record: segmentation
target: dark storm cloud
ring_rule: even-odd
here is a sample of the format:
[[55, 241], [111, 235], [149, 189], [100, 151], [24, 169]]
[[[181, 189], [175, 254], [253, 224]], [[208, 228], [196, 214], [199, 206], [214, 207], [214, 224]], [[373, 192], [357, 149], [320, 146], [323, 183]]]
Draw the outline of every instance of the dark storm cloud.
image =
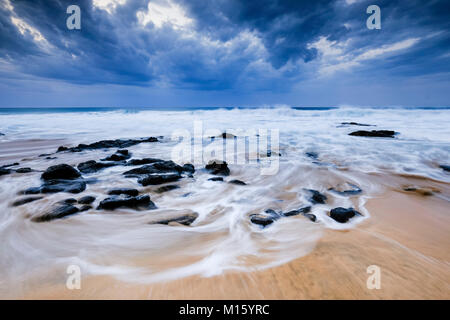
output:
[[[218, 90], [236, 87], [282, 89], [292, 83], [313, 76], [314, 70], [310, 66], [321, 59], [319, 51], [310, 45], [321, 37], [341, 43], [351, 39], [343, 54], [373, 49], [411, 38], [421, 38], [417, 45], [397, 55], [370, 63], [367, 67], [375, 72], [395, 72], [406, 75], [449, 71], [448, 60], [444, 55], [449, 52], [449, 1], [357, 1], [349, 5], [345, 0], [326, 1], [270, 0], [249, 1], [239, 0], [173, 0], [182, 6], [194, 23], [190, 31], [194, 36], [186, 37], [183, 31], [167, 25], [157, 28], [150, 23], [144, 27], [139, 25], [136, 13], [141, 10], [147, 10], [148, 1], [128, 1], [123, 5], [118, 5], [112, 14], [93, 6], [90, 0], [67, 0], [54, 1], [42, 0], [38, 1], [10, 1], [15, 10], [0, 9], [0, 57], [15, 68], [18, 73], [84, 84], [110, 83], [143, 86], [169, 86], [207, 90]], [[367, 17], [366, 7], [374, 2], [382, 8], [382, 30], [368, 30], [365, 25]], [[82, 12], [82, 30], [67, 30], [66, 25], [66, 8], [72, 4], [78, 4]], [[11, 17], [20, 18], [41, 33], [47, 43], [38, 43], [28, 31], [22, 35], [16, 26], [12, 24]], [[252, 40], [248, 34], [255, 36], [258, 40]]]

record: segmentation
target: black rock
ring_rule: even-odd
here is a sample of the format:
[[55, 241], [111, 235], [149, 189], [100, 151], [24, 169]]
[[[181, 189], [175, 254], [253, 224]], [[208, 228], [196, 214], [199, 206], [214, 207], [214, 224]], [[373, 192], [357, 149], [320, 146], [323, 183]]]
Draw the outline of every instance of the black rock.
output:
[[64, 192], [73, 193], [78, 193], [83, 192], [86, 188], [86, 182], [83, 180], [61, 180], [57, 179], [55, 180], [51, 180], [47, 181], [39, 187], [34, 187], [26, 189], [23, 193], [25, 194], [52, 193]]
[[82, 206], [79, 210], [79, 212], [84, 212], [89, 210], [92, 209], [92, 206], [88, 205], [86, 205]]
[[346, 125], [361, 126], [373, 126], [369, 124], [364, 124], [355, 122], [342, 122], [341, 125]]
[[83, 197], [79, 199], [78, 198], [78, 203], [81, 204], [90, 204], [94, 202], [96, 198], [92, 196], [85, 196]]
[[142, 159], [132, 159], [127, 162], [126, 165], [131, 166], [140, 165], [144, 165], [153, 163], [158, 162], [162, 162], [165, 160], [154, 158], [146, 158]]
[[341, 190], [337, 190], [334, 188], [329, 188], [328, 190], [340, 195], [347, 196], [357, 195], [361, 193], [362, 193], [362, 189], [361, 189], [357, 186], [353, 184], [347, 183], [352, 189], [340, 191]]
[[225, 161], [213, 160], [214, 161], [210, 161], [205, 167], [205, 169], [209, 171], [211, 174], [215, 175], [228, 176], [230, 173], [230, 169], [229, 169], [227, 164]]
[[129, 154], [128, 150], [125, 149], [121, 150], [120, 149], [116, 151], [116, 153], [104, 159], [100, 159], [103, 161], [123, 161], [128, 159], [131, 158], [131, 154]]
[[52, 155], [50, 154], [44, 153], [46, 154], [41, 154], [37, 157], [48, 157]]
[[17, 163], [13, 163], [1, 166], [0, 168], [6, 168], [14, 166], [18, 166], [20, 163], [16, 162]]
[[58, 158], [56, 157], [51, 157], [49, 156], [44, 159], [49, 160], [53, 160]]
[[11, 170], [6, 168], [0, 167], [0, 176], [10, 174], [11, 172]]
[[374, 130], [370, 131], [360, 130], [350, 133], [349, 135], [353, 136], [370, 137], [377, 137], [394, 138], [397, 133], [395, 131], [387, 130]]
[[301, 214], [306, 214], [310, 212], [311, 208], [311, 206], [305, 206], [307, 207], [303, 207], [297, 210], [292, 210], [288, 212], [284, 213], [282, 213], [282, 215], [287, 217], [289, 216], [293, 216]]
[[306, 152], [305, 154], [306, 156], [315, 160], [319, 159], [318, 158], [318, 153], [316, 152]]
[[40, 176], [44, 180], [52, 180], [57, 179], [72, 180], [77, 179], [81, 177], [81, 174], [76, 169], [69, 165], [65, 164], [62, 164], [53, 166], [47, 168], [45, 172]]
[[352, 208], [345, 209], [347, 208], [337, 207], [339, 208], [335, 208], [330, 211], [330, 217], [334, 219], [336, 221], [340, 223], [344, 223], [348, 221], [349, 219], [353, 217], [361, 214]]
[[327, 197], [323, 194], [318, 191], [312, 189], [308, 189], [308, 190], [312, 195], [310, 199], [309, 197], [309, 201], [314, 204], [325, 204]]
[[197, 219], [198, 215], [199, 214], [193, 213], [192, 214], [188, 214], [177, 217], [161, 220], [158, 221], [151, 224], [162, 224], [167, 225], [172, 222], [175, 222], [184, 225], [188, 226], [190, 225]]
[[142, 195], [137, 197], [125, 196], [127, 197], [119, 196], [115, 196], [107, 198], [101, 201], [97, 209], [100, 210], [112, 210], [123, 207], [123, 208], [140, 209], [153, 209], [157, 206], [153, 203], [148, 195]]
[[27, 167], [23, 167], [25, 168], [20, 168], [16, 169], [16, 172], [19, 173], [27, 173], [32, 172], [32, 169]]
[[157, 185], [165, 183], [177, 181], [183, 177], [178, 173], [168, 173], [166, 174], [153, 174], [145, 176], [139, 179], [138, 182], [139, 183], [144, 186], [153, 185]]
[[91, 160], [86, 162], [81, 163], [77, 166], [78, 170], [85, 174], [88, 174], [97, 172], [105, 168], [106, 168], [122, 164], [124, 163], [109, 162], [107, 163], [97, 162], [93, 160]]
[[273, 223], [276, 219], [270, 216], [255, 214], [257, 215], [251, 215], [250, 220], [252, 223], [263, 226], [264, 227]]
[[440, 168], [444, 170], [445, 171], [450, 171], [450, 165], [440, 165]]
[[108, 192], [108, 195], [123, 195], [136, 196], [140, 193], [139, 192], [137, 189], [125, 188], [121, 188], [117, 189], [113, 189]]
[[247, 185], [246, 183], [240, 180], [234, 179], [236, 180], [232, 180], [227, 183], [229, 183], [237, 185]]
[[73, 204], [77, 202], [77, 200], [73, 198], [70, 198], [66, 199], [60, 202], [62, 203], [69, 204]]
[[19, 206], [32, 202], [38, 200], [43, 199], [43, 197], [26, 197], [28, 198], [23, 198], [15, 201], [15, 202], [12, 203], [12, 206], [16, 207]]
[[0, 136], [5, 136], [5, 134], [0, 132]]
[[135, 176], [152, 174], [167, 173], [180, 173], [184, 171], [183, 167], [182, 167], [178, 165], [172, 161], [160, 161], [147, 165], [124, 172], [123, 174], [127, 176]]
[[163, 186], [158, 188], [158, 189], [155, 190], [156, 193], [162, 193], [174, 190], [180, 188], [178, 185], [166, 185], [168, 186]]
[[223, 177], [211, 177], [213, 178], [209, 178], [208, 181], [224, 181]]
[[32, 221], [37, 222], [45, 222], [50, 221], [55, 219], [59, 219], [76, 213], [80, 210], [74, 206], [70, 204], [66, 204], [56, 208], [50, 212], [38, 217], [33, 218]]
[[133, 146], [142, 143], [152, 142], [156, 142], [159, 140], [154, 137], [149, 137], [151, 138], [131, 139], [104, 140], [100, 141], [90, 144], [80, 144], [76, 147], [71, 148], [63, 147], [59, 147], [57, 152], [67, 151], [74, 152], [79, 152], [87, 150], [92, 150], [112, 148], [125, 148]]
[[192, 164], [188, 163], [189, 164], [184, 164], [182, 168], [184, 172], [193, 173], [195, 172], [195, 168]]

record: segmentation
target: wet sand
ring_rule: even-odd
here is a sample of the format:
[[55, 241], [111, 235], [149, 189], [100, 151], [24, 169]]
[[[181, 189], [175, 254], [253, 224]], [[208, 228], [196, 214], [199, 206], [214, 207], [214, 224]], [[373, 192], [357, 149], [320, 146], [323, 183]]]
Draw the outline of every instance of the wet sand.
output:
[[[223, 275], [206, 278], [196, 276], [163, 283], [149, 284], [125, 283], [109, 277], [98, 276], [83, 278], [81, 290], [69, 290], [63, 285], [46, 287], [20, 297], [26, 299], [450, 299], [450, 209], [448, 200], [433, 196], [422, 196], [418, 194], [389, 190], [382, 196], [369, 200], [367, 207], [372, 217], [350, 231], [339, 231], [327, 229], [315, 248], [310, 254], [278, 267], [254, 272], [231, 272]], [[367, 269], [371, 264], [381, 267], [381, 288], [369, 290], [366, 285]], [[449, 187], [444, 184], [440, 184], [441, 191]], [[414, 179], [407, 179], [414, 185]], [[448, 189], [443, 192], [448, 195]]]

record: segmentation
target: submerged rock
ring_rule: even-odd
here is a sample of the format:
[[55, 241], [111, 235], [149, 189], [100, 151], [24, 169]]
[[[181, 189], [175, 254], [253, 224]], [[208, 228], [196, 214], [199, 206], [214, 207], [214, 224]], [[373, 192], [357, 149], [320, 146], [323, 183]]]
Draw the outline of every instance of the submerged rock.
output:
[[317, 152], [306, 152], [305, 155], [310, 158], [316, 160], [317, 160], [319, 156]]
[[156, 221], [157, 222], [153, 222], [150, 224], [161, 224], [168, 225], [173, 223], [177, 223], [183, 225], [188, 226], [190, 225], [197, 219], [198, 215], [197, 213], [192, 213], [188, 214], [184, 214], [180, 216], [175, 217]]
[[208, 181], [222, 181], [223, 182], [224, 181], [223, 177], [211, 177], [213, 178], [209, 178]]
[[282, 213], [282, 216], [288, 217], [291, 216], [299, 215], [300, 214], [314, 222], [316, 221], [316, 216], [313, 214], [308, 213], [311, 211], [311, 206], [305, 206], [307, 207], [303, 207], [297, 210], [293, 210], [285, 213]]
[[81, 204], [90, 204], [94, 202], [96, 198], [92, 196], [85, 196], [83, 197], [79, 199], [78, 198], [78, 203]]
[[214, 161], [210, 161], [205, 167], [205, 169], [214, 175], [228, 176], [230, 173], [230, 169], [229, 169], [227, 164], [225, 161], [213, 160]]
[[77, 166], [78, 170], [85, 174], [95, 173], [105, 168], [112, 167], [114, 166], [124, 164], [122, 163], [110, 162], [106, 163], [102, 162], [97, 162], [93, 160], [92, 160], [85, 162], [81, 163]]
[[395, 131], [387, 130], [372, 130], [370, 131], [360, 130], [350, 133], [349, 135], [353, 136], [370, 137], [379, 137], [394, 138], [397, 133]]
[[128, 166], [132, 166], [149, 164], [157, 162], [162, 162], [165, 160], [154, 158], [144, 158], [142, 159], [133, 159], [129, 160], [126, 164]]
[[361, 216], [361, 214], [357, 211], [352, 208], [347, 208], [337, 207], [339, 208], [335, 208], [330, 211], [330, 217], [334, 219], [336, 221], [340, 223], [344, 223], [355, 216]]
[[106, 149], [111, 148], [125, 148], [133, 146], [141, 143], [154, 142], [158, 142], [158, 139], [154, 137], [149, 138], [133, 139], [125, 139], [107, 140], [103, 140], [90, 144], [80, 144], [76, 147], [70, 148], [64, 147], [62, 146], [58, 148], [57, 152], [69, 151], [72, 152], [80, 152], [86, 150]]
[[89, 210], [92, 209], [92, 206], [88, 205], [86, 205], [82, 206], [79, 210], [79, 212], [84, 212]]
[[341, 125], [346, 125], [361, 126], [374, 126], [369, 124], [364, 124], [355, 122], [341, 122]]
[[119, 208], [144, 209], [152, 209], [156, 208], [155, 204], [151, 201], [149, 195], [142, 195], [137, 197], [129, 196], [115, 196], [107, 198], [101, 201], [97, 209], [100, 210], [113, 210]]
[[16, 162], [17, 163], [13, 163], [1, 166], [0, 168], [6, 168], [14, 166], [18, 166], [20, 163]]
[[409, 186], [405, 186], [404, 188], [403, 186], [403, 191], [416, 193], [417, 194], [423, 196], [431, 196], [435, 194], [433, 193], [440, 193], [440, 190], [436, 188], [432, 187], [421, 187]]
[[445, 171], [450, 171], [450, 165], [440, 165], [440, 168], [444, 170]]
[[177, 181], [183, 177], [178, 173], [168, 173], [166, 174], [153, 174], [145, 176], [137, 180], [139, 181], [137, 182], [144, 186], [153, 185], [157, 185], [165, 183]]
[[63, 218], [67, 216], [72, 215], [79, 212], [79, 209], [74, 206], [70, 204], [66, 204], [61, 206], [60, 206], [49, 212], [41, 216], [36, 217], [32, 218], [33, 223], [34, 222], [47, 222], [52, 220], [57, 219]]
[[17, 200], [11, 204], [15, 207], [19, 206], [32, 202], [42, 199], [44, 198], [42, 197], [38, 196], [36, 197], [30, 197], [24, 198]]
[[27, 167], [22, 167], [24, 168], [19, 168], [15, 170], [18, 173], [29, 173], [33, 171], [31, 168]]
[[312, 189], [308, 189], [308, 190], [312, 195], [309, 199], [310, 202], [314, 204], [325, 204], [327, 197], [323, 194], [318, 191]]
[[51, 180], [59, 179], [68, 180], [72, 180], [80, 178], [81, 176], [80, 172], [71, 166], [66, 164], [61, 164], [53, 166], [52, 166], [46, 169], [46, 171], [41, 175], [41, 179], [48, 181]]
[[86, 182], [83, 180], [63, 180], [57, 179], [55, 180], [50, 180], [45, 182], [39, 187], [34, 187], [26, 189], [23, 193], [25, 194], [52, 193], [64, 192], [73, 193], [79, 193], [83, 192], [86, 188]]
[[113, 189], [108, 192], [108, 195], [123, 195], [121, 194], [132, 196], [136, 196], [140, 193], [139, 192], [137, 189], [125, 188], [121, 188], [117, 189]]
[[238, 185], [247, 185], [246, 183], [240, 180], [234, 179], [236, 180], [232, 180], [227, 183]]
[[[340, 195], [346, 196], [350, 196], [357, 195], [361, 193], [362, 193], [362, 189], [355, 185], [354, 184], [346, 183], [352, 189], [344, 190], [339, 190], [343, 188], [342, 187], [330, 188], [328, 190]], [[337, 188], [339, 189], [336, 189]]]
[[163, 193], [177, 189], [181, 188], [177, 185], [168, 185], [166, 186], [159, 187], [159, 188], [154, 191], [157, 193]]

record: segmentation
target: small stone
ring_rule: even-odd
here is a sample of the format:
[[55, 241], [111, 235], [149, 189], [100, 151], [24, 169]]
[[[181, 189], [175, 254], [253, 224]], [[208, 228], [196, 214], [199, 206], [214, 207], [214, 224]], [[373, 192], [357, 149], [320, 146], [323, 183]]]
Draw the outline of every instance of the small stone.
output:
[[337, 207], [339, 208], [335, 208], [330, 211], [330, 217], [334, 219], [336, 221], [340, 223], [344, 223], [355, 216], [360, 216], [361, 214], [357, 211], [352, 208], [347, 208]]

